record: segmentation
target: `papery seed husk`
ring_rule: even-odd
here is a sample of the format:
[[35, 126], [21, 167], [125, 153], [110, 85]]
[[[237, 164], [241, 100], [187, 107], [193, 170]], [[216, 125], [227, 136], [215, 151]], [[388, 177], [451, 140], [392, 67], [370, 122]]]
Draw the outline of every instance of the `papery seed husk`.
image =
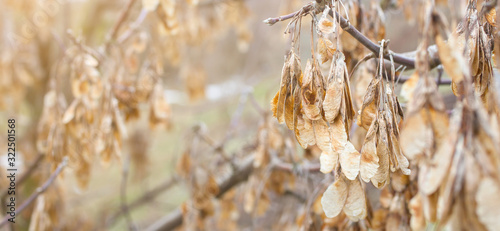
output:
[[278, 91], [273, 98], [271, 102], [271, 110], [273, 113], [273, 117], [277, 118], [277, 112], [279, 96], [280, 92]]
[[323, 109], [325, 113], [325, 117], [327, 121], [331, 123], [338, 115], [340, 110], [341, 102], [343, 95], [343, 91], [344, 87], [342, 82], [338, 82], [335, 78], [328, 84], [328, 88], [326, 92], [325, 98], [323, 102]]
[[434, 155], [429, 165], [425, 167], [425, 171], [421, 171], [419, 174], [419, 185], [420, 191], [426, 195], [429, 195], [433, 193], [437, 190], [448, 173], [453, 159], [459, 155], [461, 155], [463, 144], [463, 136], [457, 142], [454, 146], [451, 140], [450, 143], [446, 143], [440, 146], [437, 151]]
[[[390, 153], [387, 144], [383, 141], [384, 137], [382, 137], [379, 133], [378, 137], [377, 146], [377, 155], [379, 159], [379, 166], [377, 170], [377, 173], [370, 179], [373, 185], [378, 188], [381, 188], [388, 184], [390, 180], [389, 175], [389, 157]], [[384, 120], [379, 120], [379, 130], [385, 131], [385, 124], [380, 124], [380, 122]]]
[[285, 122], [285, 117], [284, 113], [285, 107], [285, 102], [286, 98], [287, 90], [290, 84], [290, 78], [291, 80], [290, 71], [290, 65], [287, 61], [285, 63], [282, 70], [280, 87], [278, 101], [277, 111], [276, 115], [277, 119], [280, 124]]
[[[311, 122], [309, 119], [305, 118], [304, 119], [302, 115], [298, 115], [297, 118], [297, 129], [295, 132], [296, 137], [299, 142], [299, 143], [304, 149], [315, 144], [316, 142], [315, 143], [314, 131], [312, 127]], [[310, 123], [307, 126], [306, 123]]]
[[429, 149], [433, 144], [428, 142], [430, 141], [429, 134], [432, 138], [432, 129], [428, 127], [422, 115], [425, 114], [424, 109], [422, 111], [408, 116], [401, 132], [400, 139], [400, 143], [404, 154], [408, 159], [413, 160], [424, 153], [425, 150]]
[[338, 176], [335, 182], [329, 186], [323, 194], [321, 200], [321, 204], [325, 213], [326, 217], [331, 218], [338, 216], [342, 210], [346, 202], [348, 194], [348, 185], [346, 181], [342, 177]]
[[330, 125], [329, 129], [330, 133], [331, 142], [333, 150], [339, 153], [343, 150], [345, 146], [348, 141], [348, 135], [346, 130], [345, 129], [344, 121], [343, 121], [341, 116], [338, 116]]
[[334, 170], [338, 163], [338, 154], [335, 152], [332, 151], [328, 153], [326, 152], [322, 152], [320, 156], [320, 171], [323, 173], [329, 173], [333, 170]]
[[500, 186], [498, 181], [490, 177], [484, 177], [481, 181], [478, 188], [477, 192], [475, 196], [477, 204], [476, 212], [482, 224], [483, 224], [490, 230], [498, 230], [500, 226]]
[[410, 175], [411, 172], [409, 168], [409, 162], [407, 158], [401, 153], [401, 148], [399, 142], [399, 141], [396, 137], [393, 131], [392, 130], [390, 134], [391, 140], [391, 144], [393, 151], [393, 155], [395, 155], [396, 159], [397, 160], [399, 169], [401, 170], [403, 174], [408, 175]]
[[425, 196], [427, 195], [421, 195], [422, 200], [423, 208], [424, 215], [427, 221], [434, 222], [436, 222], [436, 218], [437, 218], [436, 214], [437, 210], [437, 204], [438, 194], [436, 193]]
[[[455, 188], [458, 183], [458, 181], [462, 181], [463, 175], [466, 171], [465, 166], [465, 162], [463, 156], [463, 152], [456, 150], [453, 157], [453, 161], [451, 165], [450, 169], [439, 188], [439, 195], [437, 207], [437, 218], [445, 224], [453, 211], [451, 211], [453, 204], [453, 202], [458, 194], [455, 190]], [[464, 143], [459, 140], [459, 147]]]
[[326, 38], [320, 37], [317, 41], [317, 49], [319, 56], [319, 60], [320, 60], [322, 64], [332, 59], [333, 53], [334, 53], [336, 49], [334, 48], [333, 44], [330, 40]]
[[290, 130], [294, 130], [294, 104], [295, 106], [294, 100], [295, 96], [294, 98], [293, 91], [296, 89], [291, 85], [289, 86], [287, 86], [287, 92], [285, 98], [285, 115], [284, 113], [285, 122], [287, 126]]
[[415, 231], [419, 230], [424, 231], [426, 226], [425, 218], [423, 214], [423, 205], [421, 199], [420, 194], [417, 194], [410, 200], [409, 205], [409, 211], [411, 215], [410, 222], [410, 224], [411, 230], [415, 230]]
[[330, 10], [331, 9], [327, 6], [326, 6], [322, 15], [320, 19], [318, 24], [318, 28], [321, 32], [322, 33], [326, 35], [330, 34], [334, 32], [334, 25], [332, 21], [328, 19], [328, 13]]
[[363, 104], [361, 110], [358, 120], [358, 125], [368, 130], [372, 122], [376, 117], [377, 113], [377, 102], [379, 101], [378, 97], [379, 97], [378, 89], [379, 79], [373, 79], [367, 89], [363, 100]]

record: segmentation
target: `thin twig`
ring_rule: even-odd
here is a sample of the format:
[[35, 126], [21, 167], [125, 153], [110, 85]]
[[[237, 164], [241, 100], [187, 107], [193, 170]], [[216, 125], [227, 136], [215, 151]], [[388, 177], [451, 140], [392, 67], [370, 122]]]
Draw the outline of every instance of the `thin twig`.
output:
[[123, 163], [122, 172], [122, 178], [120, 192], [121, 210], [125, 217], [130, 231], [134, 231], [138, 229], [137, 228], [133, 221], [133, 220], [130, 213], [129, 208], [127, 205], [126, 197], [127, 191], [127, 185], [129, 169], [130, 161], [130, 155], [126, 155], [125, 162]]
[[[215, 196], [218, 198], [222, 197], [225, 193], [238, 184], [247, 180], [253, 170], [253, 157], [248, 157], [237, 169], [232, 175], [224, 180], [219, 185], [219, 193]], [[144, 230], [150, 231], [157, 230], [172, 230], [177, 227], [181, 225], [183, 221], [182, 212], [181, 208], [177, 208], [172, 212], [161, 218], [157, 221]]]
[[[134, 201], [127, 205], [128, 210], [130, 211], [134, 209], [144, 205], [157, 197], [162, 193], [173, 187], [178, 181], [177, 177], [175, 176], [168, 179], [164, 182], [157, 186], [151, 190], [145, 193], [140, 197], [134, 200]], [[116, 222], [120, 216], [121, 217], [124, 213], [125, 212], [121, 209], [111, 215], [109, 219], [107, 220], [106, 225], [108, 228], [112, 227]]]
[[[65, 166], [67, 166], [68, 159], [66, 156], [61, 163], [60, 163], [56, 169], [51, 175], [47, 181], [40, 187], [38, 187], [34, 193], [17, 209], [16, 214], [16, 215], [22, 213], [30, 204], [34, 202], [37, 197], [45, 192], [47, 189], [53, 182], [60, 173], [61, 173]], [[8, 221], [9, 217], [10, 216], [5, 216], [0, 223], [0, 227], [4, 226]]]
[[129, 0], [129, 1], [121, 13], [118, 20], [114, 26], [113, 27], [106, 40], [106, 48], [108, 47], [110, 42], [116, 39], [119, 30], [125, 21], [129, 14], [132, 8], [132, 7], [136, 1], [137, 0]]
[[[380, 46], [373, 42], [360, 32], [356, 28], [350, 24], [348, 20], [341, 16], [338, 12], [332, 10], [328, 13], [333, 17], [335, 12], [335, 18], [337, 18], [340, 25], [343, 30], [348, 33], [360, 43], [367, 48], [377, 56], [379, 55]], [[405, 54], [398, 54], [389, 50], [386, 55], [384, 53], [384, 59], [390, 60], [389, 53], [393, 53], [394, 62], [411, 68], [415, 68], [415, 58], [410, 56], [415, 54], [413, 52], [409, 52]], [[302, 9], [296, 12], [287, 15], [274, 18], [269, 18], [263, 21], [268, 25], [272, 25], [277, 22], [292, 18], [296, 15], [300, 13], [305, 14], [305, 11], [311, 11], [314, 7], [303, 7]], [[430, 57], [429, 65], [431, 69], [435, 67], [441, 63], [438, 57]]]
[[129, 27], [127, 31], [123, 32], [124, 33], [120, 36], [119, 37], [117, 41], [121, 44], [122, 43], [128, 39], [139, 27], [146, 17], [148, 13], [148, 11], [144, 9], [142, 9], [138, 17]]
[[[38, 167], [42, 161], [45, 155], [41, 153], [39, 153], [36, 158], [27, 169], [27, 171], [23, 173], [16, 182], [16, 187], [18, 187], [18, 188], [24, 183], [26, 179], [33, 174], [33, 173]], [[9, 190], [6, 190], [1, 194], [0, 198], [4, 198], [7, 195], [8, 191]]]

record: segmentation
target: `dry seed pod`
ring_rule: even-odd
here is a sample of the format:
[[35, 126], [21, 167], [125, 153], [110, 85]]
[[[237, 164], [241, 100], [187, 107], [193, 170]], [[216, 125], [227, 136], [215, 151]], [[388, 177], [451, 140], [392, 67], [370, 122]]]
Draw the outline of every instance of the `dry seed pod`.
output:
[[290, 84], [290, 63], [286, 60], [282, 70], [280, 88], [273, 100], [273, 104], [272, 108], [277, 110], [273, 111], [273, 116], [276, 117], [279, 123], [284, 123], [285, 118], [284, 116], [285, 100], [286, 92]]
[[321, 172], [326, 174], [331, 172], [335, 169], [338, 164], [338, 158], [339, 160], [338, 154], [339, 153], [335, 152], [331, 151], [333, 152], [322, 152], [320, 156], [320, 170]]
[[346, 145], [348, 141], [348, 134], [346, 130], [346, 127], [343, 120], [339, 115], [334, 121], [330, 123], [329, 131], [332, 144], [333, 151], [339, 153], [343, 150]]
[[374, 119], [371, 125], [365, 138], [364, 143], [361, 150], [360, 173], [361, 179], [366, 182], [369, 182], [372, 177], [376, 174], [379, 167], [379, 159], [377, 155], [377, 143], [378, 123]]
[[324, 152], [328, 152], [326, 153], [332, 152], [332, 144], [330, 140], [330, 135], [328, 127], [328, 124], [323, 119], [319, 120], [312, 121], [316, 143], [316, 145]]
[[370, 83], [367, 89], [363, 100], [363, 104], [359, 113], [357, 122], [359, 126], [364, 128], [368, 131], [372, 122], [377, 116], [377, 102], [379, 102], [379, 89], [380, 79], [374, 77]]
[[323, 99], [322, 88], [322, 79], [316, 65], [315, 66], [315, 61], [308, 60], [305, 71], [303, 79], [301, 91], [302, 95], [302, 104], [303, 110], [305, 115], [308, 119], [313, 121], [321, 119], [321, 104]]
[[498, 219], [500, 216], [499, 204], [498, 195], [500, 195], [500, 186], [497, 180], [493, 179], [490, 177], [484, 177], [480, 182], [476, 196], [477, 206], [476, 212], [478, 216], [480, 221], [490, 230], [497, 230], [500, 226], [500, 220]]
[[430, 154], [435, 151], [434, 148], [442, 144], [445, 137], [448, 125], [448, 119], [442, 99], [437, 91], [437, 87], [434, 82], [425, 78], [420, 78], [419, 83], [414, 93], [413, 100], [409, 102], [409, 115], [404, 124], [401, 134], [401, 146], [405, 155], [410, 159], [414, 159], [426, 153]]
[[302, 115], [304, 114], [299, 114], [297, 117], [297, 128], [295, 131], [295, 135], [300, 144], [303, 148], [307, 148], [309, 146], [316, 144], [316, 140], [314, 135], [314, 131], [312, 127], [312, 122], [307, 118]]
[[359, 180], [356, 179], [349, 182], [349, 191], [345, 205], [343, 210], [347, 217], [352, 221], [358, 221], [365, 218], [367, 214], [366, 199], [364, 190]]
[[387, 135], [385, 132], [386, 128], [386, 124], [384, 118], [379, 118], [377, 122], [379, 128], [377, 136], [378, 137], [377, 142], [377, 154], [379, 161], [379, 166], [374, 176], [370, 179], [373, 185], [378, 188], [381, 188], [388, 184], [390, 180], [389, 176], [390, 158], [390, 153], [389, 148], [387, 143]]

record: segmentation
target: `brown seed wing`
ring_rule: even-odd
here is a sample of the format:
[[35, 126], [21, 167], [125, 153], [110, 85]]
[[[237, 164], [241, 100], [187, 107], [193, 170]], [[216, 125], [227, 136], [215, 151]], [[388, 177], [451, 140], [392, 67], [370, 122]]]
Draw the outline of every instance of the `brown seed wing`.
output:
[[332, 218], [338, 216], [342, 210], [346, 202], [348, 193], [348, 185], [342, 177], [337, 177], [336, 181], [327, 188], [323, 195], [321, 199], [321, 204], [325, 213], [328, 218]]
[[356, 179], [349, 182], [349, 187], [348, 185], [349, 190], [346, 202], [343, 210], [347, 217], [352, 221], [357, 221], [365, 218], [367, 214], [367, 210], [365, 193], [359, 180]]
[[340, 154], [340, 164], [342, 168], [342, 171], [346, 177], [350, 180], [355, 180], [358, 175], [360, 168], [360, 163], [361, 155], [354, 147], [351, 142], [347, 141], [346, 145]]
[[361, 150], [360, 173], [361, 179], [366, 182], [369, 182], [372, 177], [376, 174], [379, 167], [379, 158], [377, 155], [377, 146], [376, 148], [377, 140], [377, 136], [378, 124], [376, 120], [373, 120], [372, 125], [371, 125], [365, 138], [363, 146]]

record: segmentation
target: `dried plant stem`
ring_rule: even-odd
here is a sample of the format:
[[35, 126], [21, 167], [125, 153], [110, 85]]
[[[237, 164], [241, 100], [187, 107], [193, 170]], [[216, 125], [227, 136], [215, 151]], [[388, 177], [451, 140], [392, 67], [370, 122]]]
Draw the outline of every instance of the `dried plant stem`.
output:
[[[250, 175], [253, 171], [253, 163], [254, 159], [253, 156], [243, 161], [243, 164], [239, 165], [233, 173], [233, 174], [224, 180], [219, 186], [219, 193], [215, 196], [218, 198], [222, 197], [225, 193], [240, 183], [246, 181]], [[172, 230], [178, 226], [182, 225], [182, 213], [181, 208], [178, 208], [161, 218], [146, 229], [144, 229], [148, 231], [159, 230]], [[319, 165], [307, 165], [302, 167], [298, 166], [295, 167], [291, 164], [284, 163], [280, 162], [276, 162], [272, 168], [285, 171], [293, 172], [294, 169], [302, 169], [313, 172], [319, 172]]]
[[[16, 181], [16, 186], [19, 187], [25, 182], [25, 180], [29, 178], [38, 167], [43, 160], [44, 154], [39, 153], [36, 158], [27, 169], [25, 173], [18, 178], [20, 179]], [[7, 195], [8, 191], [9, 190], [5, 190], [0, 196], [0, 198], [4, 198]]]
[[132, 7], [136, 1], [137, 0], [129, 0], [129, 1], [121, 13], [118, 20], [114, 26], [113, 27], [107, 38], [106, 45], [106, 47], [108, 47], [110, 42], [116, 39], [118, 33], [120, 28], [124, 24], [125, 20], [128, 16]]
[[[178, 181], [177, 177], [175, 176], [168, 179], [164, 182], [144, 194], [126, 206], [128, 209], [130, 211], [143, 205], [144, 205], [157, 197], [162, 193], [173, 187]], [[106, 225], [108, 228], [113, 226], [124, 213], [125, 212], [121, 209], [111, 215], [109, 219], [107, 220]]]
[[126, 199], [127, 189], [127, 185], [130, 161], [130, 155], [127, 155], [123, 164], [122, 171], [122, 178], [120, 192], [121, 209], [123, 214], [124, 214], [130, 231], [134, 231], [137, 230], [136, 226], [133, 221], [133, 220], [129, 211], [129, 207], [127, 205]]
[[[30, 204], [34, 202], [37, 197], [45, 192], [47, 189], [53, 182], [56, 178], [62, 171], [67, 165], [68, 160], [66, 156], [61, 163], [60, 163], [56, 169], [51, 175], [47, 181], [40, 187], [38, 187], [34, 193], [20, 206], [19, 207], [16, 212], [16, 215], [22, 213]], [[2, 219], [0, 223], [0, 227], [4, 226], [8, 221], [9, 217], [10, 216], [7, 216]]]
[[[333, 17], [334, 13], [342, 29], [348, 33], [360, 43], [367, 48], [377, 56], [379, 55], [380, 46], [373, 42], [360, 32], [356, 28], [350, 24], [348, 20], [343, 17], [337, 12], [330, 11], [329, 14]], [[392, 52], [393, 56], [394, 62], [408, 67], [409, 68], [415, 68], [415, 63], [414, 52], [404, 53], [406, 54], [398, 54], [389, 50], [383, 55], [384, 59], [389, 60], [390, 58], [389, 53]], [[280, 21], [286, 20], [292, 18], [296, 15], [305, 13], [313, 9], [313, 7], [307, 7], [311, 5], [307, 5], [300, 10], [296, 12], [286, 15], [274, 18], [269, 18], [263, 21], [267, 24], [272, 25]], [[439, 65], [440, 61], [438, 57], [430, 57], [429, 65], [431, 69]]]

